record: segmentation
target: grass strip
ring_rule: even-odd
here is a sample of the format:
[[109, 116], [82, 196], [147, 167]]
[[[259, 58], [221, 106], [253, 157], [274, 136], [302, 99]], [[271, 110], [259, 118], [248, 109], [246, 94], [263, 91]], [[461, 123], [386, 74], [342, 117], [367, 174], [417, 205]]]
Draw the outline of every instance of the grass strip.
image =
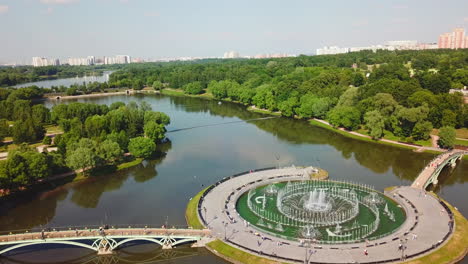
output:
[[387, 145], [401, 148], [413, 150], [418, 147], [414, 147], [387, 142], [378, 140], [374, 140], [370, 138], [356, 135], [349, 133], [346, 131], [340, 130], [328, 125], [318, 121], [314, 120], [309, 120], [310, 124], [316, 126], [332, 131], [347, 137], [355, 139], [372, 143], [379, 144]]
[[212, 250], [215, 254], [219, 254], [221, 258], [222, 257], [229, 261], [234, 263], [257, 264], [278, 264], [282, 262], [280, 262], [268, 259], [251, 254], [231, 246], [219, 240], [216, 240], [207, 244], [206, 243], [206, 247]]
[[189, 226], [194, 229], [201, 229], [205, 228], [199, 219], [197, 209], [198, 211], [198, 204], [202, 195], [203, 195], [208, 188], [208, 187], [203, 190], [194, 196], [189, 202], [187, 206], [185, 215], [186, 221], [188, 225]]

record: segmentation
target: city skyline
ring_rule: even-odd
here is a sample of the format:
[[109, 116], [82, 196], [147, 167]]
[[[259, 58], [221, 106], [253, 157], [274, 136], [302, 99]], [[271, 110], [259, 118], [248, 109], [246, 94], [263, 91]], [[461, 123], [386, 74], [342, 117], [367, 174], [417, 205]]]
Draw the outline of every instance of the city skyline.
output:
[[393, 40], [416, 39], [421, 42], [436, 43], [439, 35], [457, 27], [468, 28], [468, 15], [463, 11], [468, 9], [467, 1], [456, 1], [440, 3], [436, 1], [396, 1], [388, 2], [362, 1], [358, 3], [339, 3], [335, 1], [324, 3], [314, 3], [306, 1], [292, 1], [286, 5], [280, 1], [259, 1], [252, 3], [243, 0], [229, 6], [212, 0], [194, 3], [187, 1], [173, 1], [169, 3], [141, 0], [0, 0], [0, 23], [10, 26], [0, 27], [0, 33], [5, 41], [0, 42], [0, 63], [31, 63], [31, 58], [39, 56], [55, 58], [83, 57], [110, 54], [129, 54], [133, 57], [153, 58], [174, 57], [221, 57], [227, 51], [233, 50], [242, 55], [251, 55], [268, 53], [313, 54], [317, 48], [330, 45], [343, 46], [366, 46]]

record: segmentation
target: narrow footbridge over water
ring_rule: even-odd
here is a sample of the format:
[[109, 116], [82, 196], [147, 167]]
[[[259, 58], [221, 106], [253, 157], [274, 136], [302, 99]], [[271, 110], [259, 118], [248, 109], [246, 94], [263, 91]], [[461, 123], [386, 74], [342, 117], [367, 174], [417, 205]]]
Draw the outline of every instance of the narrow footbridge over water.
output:
[[412, 184], [411, 187], [425, 190], [430, 184], [436, 185], [438, 182], [438, 177], [445, 166], [449, 165], [455, 168], [457, 160], [461, 160], [463, 156], [468, 154], [466, 151], [460, 150], [455, 149], [441, 154], [432, 160], [421, 172], [416, 179]]
[[0, 236], [0, 256], [16, 249], [48, 244], [56, 244], [80, 247], [89, 249], [101, 254], [109, 254], [128, 243], [140, 241], [154, 243], [160, 245], [164, 249], [169, 249], [178, 245], [189, 243], [198, 243], [203, 247], [203, 240], [209, 240], [211, 237], [211, 231], [207, 229], [200, 230], [196, 229], [158, 228], [129, 228], [91, 229], [74, 229], [70, 228], [59, 231], [55, 229], [47, 232], [36, 232], [4, 235]]

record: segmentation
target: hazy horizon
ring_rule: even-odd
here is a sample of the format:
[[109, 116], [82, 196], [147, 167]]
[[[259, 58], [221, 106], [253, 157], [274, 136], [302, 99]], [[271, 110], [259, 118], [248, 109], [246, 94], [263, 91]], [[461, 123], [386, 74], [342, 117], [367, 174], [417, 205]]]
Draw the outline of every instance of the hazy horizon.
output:
[[0, 63], [31, 63], [31, 57], [36, 56], [65, 58], [69, 57], [108, 56], [127, 54], [133, 57], [152, 58], [189, 56], [202, 57], [222, 56], [225, 51], [234, 50], [244, 56], [265, 53], [311, 54], [319, 47], [333, 45], [348, 47], [382, 44], [390, 40], [417, 40], [423, 42], [437, 42], [438, 35], [458, 27], [468, 28], [468, 1], [403, 0], [391, 1], [361, 0], [341, 2], [336, 0], [319, 2], [303, 0], [282, 1], [278, 0], [239, 1], [209, 0], [204, 1], [176, 0], [169, 1], [153, 0], [0, 0], [0, 33], [2, 37], [0, 43]]

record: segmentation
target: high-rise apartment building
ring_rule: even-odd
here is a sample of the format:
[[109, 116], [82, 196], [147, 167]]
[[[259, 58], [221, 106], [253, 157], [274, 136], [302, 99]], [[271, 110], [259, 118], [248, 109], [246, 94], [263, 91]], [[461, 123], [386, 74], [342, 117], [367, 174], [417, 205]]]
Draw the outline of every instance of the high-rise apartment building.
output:
[[234, 51], [228, 51], [230, 52], [225, 52], [223, 58], [227, 59], [238, 58], [240, 57], [238, 52]]
[[131, 57], [127, 55], [118, 55], [115, 57], [104, 57], [104, 64], [126, 64], [131, 63]]
[[438, 48], [445, 49], [455, 49], [468, 48], [468, 36], [465, 35], [465, 30], [462, 28], [456, 28], [450, 33], [445, 33], [440, 35], [439, 38], [438, 44]]
[[60, 65], [60, 63], [59, 59], [52, 58], [52, 59], [45, 58], [41, 57], [34, 57], [32, 58], [33, 66], [35, 67], [52, 66], [56, 66]]

